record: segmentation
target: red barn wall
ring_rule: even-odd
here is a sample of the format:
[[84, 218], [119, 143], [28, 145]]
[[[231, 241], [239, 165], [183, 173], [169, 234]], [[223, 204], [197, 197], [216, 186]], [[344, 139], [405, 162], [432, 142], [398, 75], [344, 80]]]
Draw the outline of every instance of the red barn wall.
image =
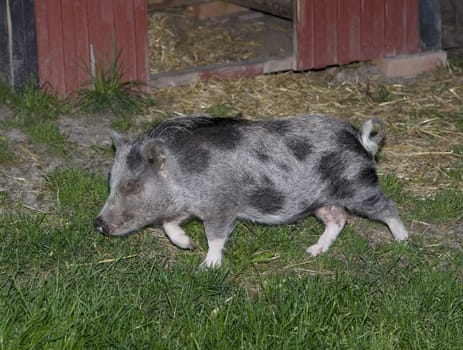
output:
[[386, 56], [392, 56], [416, 53], [419, 49], [419, 0], [295, 0], [295, 59], [294, 68], [299, 70], [321, 68], [331, 65], [344, 64], [357, 61], [364, 61]]
[[90, 67], [91, 52], [93, 52], [97, 68], [106, 66], [114, 60], [116, 54], [120, 54], [120, 62], [124, 70], [123, 80], [136, 80], [147, 84], [149, 77], [147, 35], [146, 0], [36, 0], [35, 5], [39, 79], [41, 85], [49, 84], [62, 97], [69, 95], [85, 84], [89, 77], [86, 70]]

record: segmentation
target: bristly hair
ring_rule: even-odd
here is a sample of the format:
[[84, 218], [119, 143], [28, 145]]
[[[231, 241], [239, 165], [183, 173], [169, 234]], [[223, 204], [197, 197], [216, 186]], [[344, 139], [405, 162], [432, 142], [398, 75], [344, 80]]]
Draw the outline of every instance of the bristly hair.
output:
[[196, 129], [200, 128], [216, 126], [227, 124], [239, 124], [247, 122], [247, 119], [235, 118], [214, 117], [207, 115], [193, 115], [191, 116], [181, 117], [165, 120], [155, 126], [151, 129], [141, 134], [140, 137], [144, 139], [147, 138], [160, 138], [168, 140], [169, 139], [178, 137], [186, 133], [190, 133]]

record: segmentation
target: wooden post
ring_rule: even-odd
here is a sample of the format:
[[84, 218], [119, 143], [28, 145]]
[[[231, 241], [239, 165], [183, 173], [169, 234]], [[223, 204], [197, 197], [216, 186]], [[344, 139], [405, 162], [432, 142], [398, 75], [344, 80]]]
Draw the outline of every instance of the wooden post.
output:
[[289, 19], [293, 19], [293, 4], [292, 0], [225, 0], [229, 2], [236, 4], [240, 6], [258, 10], [269, 13], [270, 14]]
[[419, 19], [420, 49], [423, 51], [435, 51], [441, 49], [441, 0], [419, 0]]
[[37, 80], [38, 73], [37, 58], [37, 52], [35, 26], [34, 5], [34, 0], [0, 0], [0, 75], [2, 79], [7, 81], [14, 89], [22, 88], [30, 79]]

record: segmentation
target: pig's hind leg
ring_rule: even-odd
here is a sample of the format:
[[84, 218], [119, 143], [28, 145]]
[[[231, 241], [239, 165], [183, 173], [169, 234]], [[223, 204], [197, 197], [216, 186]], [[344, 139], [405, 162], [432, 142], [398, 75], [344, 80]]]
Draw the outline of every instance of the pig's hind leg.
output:
[[324, 206], [326, 207], [321, 207], [315, 210], [314, 214], [318, 218], [325, 224], [325, 229], [316, 244], [311, 246], [306, 249], [306, 252], [311, 254], [312, 256], [316, 256], [323, 252], [326, 252], [335, 240], [342, 230], [346, 223], [347, 219], [347, 215], [345, 211], [342, 207], [334, 206]]
[[162, 224], [164, 231], [169, 238], [172, 243], [179, 247], [183, 249], [194, 249], [197, 245], [195, 241], [190, 238], [180, 226], [181, 222], [188, 218], [188, 216], [180, 216], [170, 221], [166, 221]]
[[394, 202], [383, 194], [382, 191], [372, 196], [361, 204], [353, 208], [348, 208], [361, 215], [363, 215], [371, 219], [380, 221], [386, 224], [389, 228], [395, 240], [400, 241], [404, 240], [408, 238], [408, 233], [399, 215]]

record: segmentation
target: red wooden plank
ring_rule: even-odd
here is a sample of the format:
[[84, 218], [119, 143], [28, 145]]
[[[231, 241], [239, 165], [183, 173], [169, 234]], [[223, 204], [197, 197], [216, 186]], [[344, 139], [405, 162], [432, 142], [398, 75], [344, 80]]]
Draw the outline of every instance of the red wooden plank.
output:
[[49, 37], [50, 44], [49, 53], [51, 65], [51, 82], [53, 87], [57, 92], [59, 96], [64, 96], [66, 92], [66, 77], [64, 67], [63, 35], [62, 13], [61, 8], [61, 0], [48, 0], [48, 15]]
[[295, 70], [303, 70], [313, 68], [315, 59], [313, 47], [314, 39], [314, 2], [318, 0], [296, 0], [296, 7], [294, 19], [293, 42], [293, 49], [295, 57]]
[[385, 0], [385, 19], [384, 42], [384, 54], [393, 56], [402, 53], [406, 53], [407, 43], [407, 12], [407, 5], [406, 1], [398, 0]]
[[415, 53], [419, 51], [419, 0], [407, 0], [407, 53]]
[[47, 82], [51, 82], [52, 80], [51, 69], [52, 65], [49, 54], [50, 50], [50, 41], [48, 35], [49, 35], [48, 18], [48, 0], [36, 0], [35, 6], [36, 26], [36, 30], [38, 59], [39, 77], [39, 81], [40, 85], [44, 85]]
[[314, 6], [314, 22], [315, 26], [314, 31], [314, 40], [313, 45], [315, 53], [314, 68], [321, 68], [338, 63], [337, 62], [337, 5], [336, 0], [326, 0], [322, 1], [315, 1]]
[[100, 56], [101, 54], [104, 58], [105, 63], [111, 63], [115, 57], [117, 53], [115, 48], [114, 13], [114, 0], [99, 0], [100, 8], [100, 17], [99, 30], [102, 32], [97, 34], [101, 36]]
[[114, 0], [114, 11], [116, 50], [119, 55], [119, 61], [122, 66], [124, 73], [123, 77], [124, 81], [134, 80], [137, 75], [137, 61], [136, 57], [137, 53], [136, 48], [135, 25], [135, 19], [133, 1], [118, 0]]
[[[134, 0], [135, 20], [136, 46], [136, 53], [137, 62], [136, 66], [137, 70], [137, 74], [134, 79], [146, 84], [148, 83], [149, 79], [149, 70], [148, 47], [148, 39], [147, 35], [148, 31], [147, 27], [147, 8], [145, 0]], [[148, 86], [147, 84], [144, 91], [148, 91]]]
[[89, 44], [94, 56], [96, 68], [99, 69], [107, 66], [113, 59], [113, 19], [113, 5], [112, 0], [90, 0], [87, 2], [88, 10]]
[[350, 62], [359, 61], [361, 58], [361, 48], [360, 44], [361, 32], [361, 20], [360, 16], [361, 12], [361, 4], [359, 0], [338, 0], [338, 64], [345, 64]]
[[64, 67], [66, 80], [66, 92], [69, 93], [76, 90], [79, 85], [79, 69], [77, 59], [77, 49], [76, 36], [77, 30], [75, 20], [75, 15], [72, 0], [61, 0], [62, 10], [63, 32]]
[[78, 67], [78, 79], [79, 87], [83, 85], [89, 80], [90, 58], [89, 32], [87, 4], [87, 0], [73, 0], [75, 25], [76, 31], [75, 35], [76, 45], [76, 59]]
[[367, 60], [379, 57], [382, 53], [384, 42], [384, 0], [362, 0], [361, 25], [361, 44], [362, 60]]

